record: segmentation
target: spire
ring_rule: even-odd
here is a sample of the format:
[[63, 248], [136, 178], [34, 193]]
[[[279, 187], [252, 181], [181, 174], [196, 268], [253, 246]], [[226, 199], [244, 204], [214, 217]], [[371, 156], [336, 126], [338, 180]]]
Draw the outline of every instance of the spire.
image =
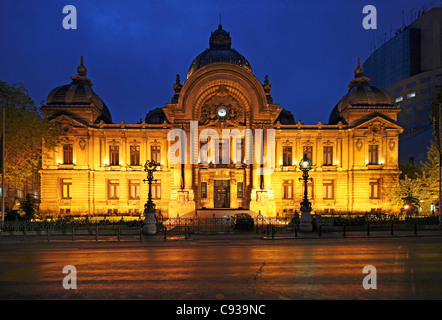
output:
[[360, 64], [360, 59], [358, 56], [357, 67], [354, 71], [355, 78], [363, 76], [364, 68], [363, 70], [363, 66], [362, 68]]
[[71, 76], [71, 78], [75, 83], [75, 81], [80, 82], [87, 82], [88, 86], [92, 86], [92, 84], [91, 80], [86, 77], [87, 72], [87, 68], [84, 65], [84, 58], [85, 57], [81, 56], [80, 63], [81, 64], [77, 66], [77, 72], [78, 74], [74, 76]]
[[364, 76], [364, 70], [360, 62], [360, 58], [358, 57], [357, 63], [357, 67], [354, 71], [354, 75], [355, 79], [351, 81], [348, 87], [350, 87], [361, 84], [366, 84], [368, 85], [369, 80], [370, 82], [370, 78]]

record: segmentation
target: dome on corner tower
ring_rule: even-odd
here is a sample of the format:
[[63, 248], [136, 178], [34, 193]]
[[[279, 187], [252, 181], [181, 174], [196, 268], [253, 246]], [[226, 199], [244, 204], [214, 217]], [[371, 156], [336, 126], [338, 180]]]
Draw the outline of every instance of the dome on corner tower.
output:
[[189, 69], [187, 77], [189, 78], [194, 72], [203, 67], [210, 64], [219, 62], [224, 63], [230, 63], [238, 65], [252, 72], [251, 66], [247, 59], [237, 51], [231, 48], [231, 40], [230, 33], [224, 30], [220, 24], [218, 27], [218, 29], [211, 33], [211, 38], [210, 36], [209, 43], [210, 47], [203, 52], [194, 59]]
[[370, 79], [363, 75], [364, 70], [360, 64], [360, 60], [358, 57], [358, 63], [357, 67], [354, 71], [355, 78], [348, 85], [349, 89], [347, 93], [336, 105], [332, 111], [329, 118], [329, 124], [337, 124], [339, 121], [346, 122], [342, 115], [347, 109], [370, 109], [389, 108], [394, 107], [394, 103], [388, 94], [383, 90], [373, 86], [369, 85]]
[[80, 64], [77, 68], [77, 75], [71, 76], [72, 83], [60, 86], [53, 89], [49, 94], [46, 100], [45, 108], [67, 108], [71, 107], [82, 108], [88, 108], [93, 107], [102, 115], [97, 120], [97, 122], [102, 120], [107, 123], [112, 123], [112, 118], [109, 109], [103, 101], [91, 88], [93, 84], [90, 79], [86, 77], [87, 69], [84, 65], [83, 55]]

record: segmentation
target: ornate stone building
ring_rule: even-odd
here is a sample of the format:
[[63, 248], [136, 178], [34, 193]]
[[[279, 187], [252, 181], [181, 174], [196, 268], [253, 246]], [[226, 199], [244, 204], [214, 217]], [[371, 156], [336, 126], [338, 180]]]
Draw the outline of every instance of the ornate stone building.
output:
[[[111, 114], [102, 100], [94, 92], [82, 60], [71, 83], [52, 90], [41, 107], [44, 117], [60, 124], [63, 129], [63, 142], [55, 152], [45, 151], [41, 173], [41, 211], [48, 214], [95, 215], [137, 215], [142, 213], [148, 190], [142, 165], [148, 160], [154, 160], [162, 165], [155, 177], [152, 193], [156, 207], [167, 217], [194, 215], [196, 210], [226, 209], [247, 210], [253, 214], [261, 213], [268, 216], [282, 215], [298, 210], [303, 194], [299, 161], [305, 153], [312, 160], [313, 168], [310, 173], [313, 180], [308, 186], [309, 194], [315, 212], [353, 212], [383, 209], [391, 210], [387, 201], [388, 191], [398, 182], [398, 136], [403, 130], [396, 122], [399, 109], [385, 92], [369, 85], [359, 61], [347, 93], [331, 111], [329, 123], [308, 125], [295, 121], [293, 115], [273, 102], [268, 76], [262, 84], [255, 76], [247, 59], [231, 47], [231, 36], [221, 26], [211, 34], [208, 48], [195, 58], [190, 67], [186, 81], [182, 84], [177, 74], [173, 98], [164, 107], [150, 111], [143, 122], [138, 124], [112, 123]], [[180, 163], [171, 160], [177, 155], [187, 160]]]

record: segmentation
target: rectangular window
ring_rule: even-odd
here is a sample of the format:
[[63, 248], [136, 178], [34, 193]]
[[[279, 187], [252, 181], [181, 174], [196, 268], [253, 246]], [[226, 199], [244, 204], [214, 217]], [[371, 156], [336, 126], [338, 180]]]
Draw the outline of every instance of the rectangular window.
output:
[[311, 161], [313, 165], [313, 150], [312, 146], [304, 146], [303, 149], [303, 155], [306, 155]]
[[310, 179], [307, 183], [307, 189], [308, 195], [308, 199], [312, 199], [314, 198], [314, 194], [313, 192], [314, 190], [313, 185], [313, 181], [310, 181]]
[[333, 147], [331, 146], [324, 146], [323, 148], [323, 152], [324, 158], [323, 165], [332, 165], [333, 163]]
[[110, 165], [119, 165], [119, 146], [117, 146], [113, 145], [109, 147], [110, 159]]
[[70, 178], [68, 179], [63, 179], [61, 180], [62, 198], [65, 199], [71, 199], [71, 193], [72, 183], [72, 179]]
[[140, 165], [140, 146], [130, 146], [130, 164], [134, 166], [136, 166]]
[[421, 80], [420, 82], [422, 83], [425, 83], [430, 81], [430, 77], [427, 77], [422, 79]]
[[129, 199], [136, 200], [140, 199], [140, 180], [129, 180]]
[[64, 144], [63, 147], [63, 164], [73, 164], [73, 145], [71, 144]]
[[283, 166], [291, 166], [292, 164], [292, 147], [290, 146], [284, 146], [283, 149]]
[[380, 179], [370, 179], [369, 183], [370, 189], [370, 199], [379, 199]]
[[378, 164], [378, 145], [369, 145], [369, 164]]
[[407, 94], [407, 99], [414, 98], [416, 96], [416, 92], [412, 92]]
[[108, 180], [108, 199], [113, 200], [119, 199], [119, 180]]
[[202, 182], [201, 185], [201, 198], [207, 198], [207, 182]]
[[[217, 153], [217, 157], [214, 159], [218, 159], [218, 162], [214, 162], [218, 164], [229, 164], [230, 162], [230, 149], [229, 140], [227, 139], [219, 139], [221, 140], [216, 140], [216, 142], [218, 146]], [[225, 150], [225, 151], [223, 150], [224, 148]]]
[[407, 88], [410, 88], [415, 86], [416, 85], [416, 81], [412, 81], [414, 82], [411, 82], [407, 84]]
[[203, 164], [208, 164], [210, 155], [209, 152], [210, 147], [208, 143], [209, 143], [209, 140], [207, 139], [205, 140], [201, 140], [200, 143], [200, 150], [199, 154], [200, 154], [199, 162]]
[[400, 97], [395, 98], [395, 103], [399, 103], [399, 102], [403, 101], [403, 97], [402, 96], [398, 96]]
[[237, 198], [243, 198], [243, 182], [238, 182], [237, 185]]
[[323, 198], [326, 199], [334, 199], [334, 181], [332, 180], [324, 180], [323, 183]]
[[154, 161], [156, 162], [154, 163], [161, 163], [161, 150], [160, 146], [151, 146], [151, 160]]
[[22, 199], [23, 197], [23, 189], [20, 187], [18, 187], [17, 190], [17, 198]]
[[244, 163], [245, 155], [245, 139], [243, 138], [241, 139], [235, 139], [236, 141], [236, 162], [237, 164]]
[[424, 99], [420, 101], [421, 105], [430, 104], [431, 102], [431, 98], [426, 98], [428, 99]]
[[399, 92], [402, 91], [403, 87], [401, 86], [397, 88], [396, 88], [395, 92]]
[[157, 180], [156, 181], [152, 183], [152, 199], [161, 199], [161, 181]]
[[293, 180], [283, 180], [282, 183], [282, 198], [285, 199], [293, 199]]

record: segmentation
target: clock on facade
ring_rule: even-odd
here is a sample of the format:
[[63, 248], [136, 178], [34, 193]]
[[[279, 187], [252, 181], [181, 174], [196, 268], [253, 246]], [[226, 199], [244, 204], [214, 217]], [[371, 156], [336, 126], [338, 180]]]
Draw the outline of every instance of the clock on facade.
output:
[[221, 117], [225, 117], [227, 112], [226, 111], [224, 108], [220, 108], [218, 111], [218, 115]]

